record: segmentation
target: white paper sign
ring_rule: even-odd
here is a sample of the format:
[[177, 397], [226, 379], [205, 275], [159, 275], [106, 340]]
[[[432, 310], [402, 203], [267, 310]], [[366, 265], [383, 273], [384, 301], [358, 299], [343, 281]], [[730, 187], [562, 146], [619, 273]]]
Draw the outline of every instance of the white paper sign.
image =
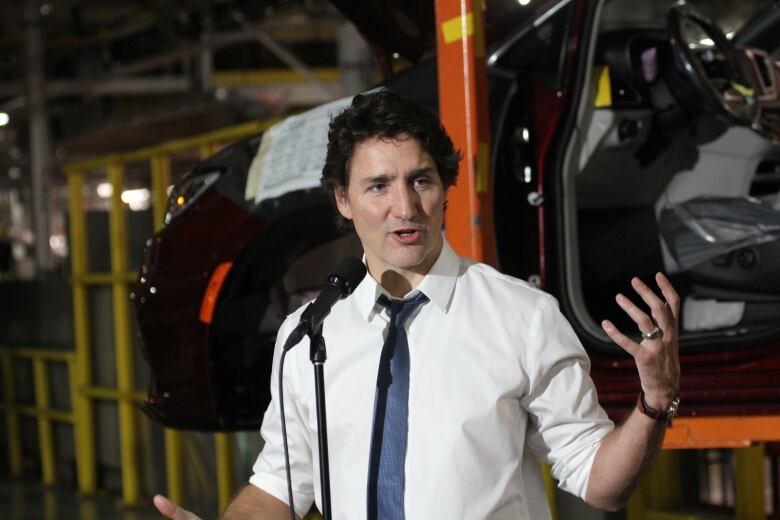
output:
[[332, 119], [351, 103], [353, 97], [346, 97], [329, 103], [300, 114], [292, 116], [273, 126], [264, 133], [261, 144], [249, 170], [245, 193], [246, 200], [254, 198], [255, 203], [282, 195], [292, 191], [317, 187], [320, 183], [320, 179], [326, 156], [329, 125]]

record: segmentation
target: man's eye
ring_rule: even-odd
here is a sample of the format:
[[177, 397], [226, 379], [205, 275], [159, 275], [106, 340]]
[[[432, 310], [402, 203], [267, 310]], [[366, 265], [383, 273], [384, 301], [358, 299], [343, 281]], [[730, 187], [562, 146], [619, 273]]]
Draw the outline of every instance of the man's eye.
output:
[[385, 187], [385, 183], [374, 183], [369, 186], [369, 191], [376, 192], [380, 191]]
[[430, 184], [430, 180], [426, 177], [419, 177], [415, 179], [414, 180], [414, 185], [417, 186], [425, 186]]

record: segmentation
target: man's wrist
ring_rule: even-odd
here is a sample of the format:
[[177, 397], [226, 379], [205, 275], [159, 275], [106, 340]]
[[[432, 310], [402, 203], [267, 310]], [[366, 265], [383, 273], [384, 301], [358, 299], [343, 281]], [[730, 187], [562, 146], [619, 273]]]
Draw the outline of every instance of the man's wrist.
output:
[[645, 403], [650, 407], [657, 410], [667, 410], [677, 395], [677, 392], [663, 393], [650, 393], [642, 391]]
[[680, 400], [679, 396], [674, 396], [666, 407], [656, 408], [647, 402], [644, 391], [641, 391], [637, 400], [637, 407], [640, 412], [650, 418], [658, 422], [671, 426], [672, 419], [675, 417], [679, 406]]

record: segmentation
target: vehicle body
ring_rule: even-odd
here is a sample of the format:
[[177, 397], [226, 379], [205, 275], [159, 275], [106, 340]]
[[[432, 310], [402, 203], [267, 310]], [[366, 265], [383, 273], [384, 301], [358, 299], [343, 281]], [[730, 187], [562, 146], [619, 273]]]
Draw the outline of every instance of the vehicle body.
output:
[[[536, 2], [525, 8], [514, 2], [488, 2], [486, 18], [494, 218], [498, 269], [536, 284], [555, 295], [590, 355], [601, 402], [616, 420], [633, 408], [639, 388], [633, 361], [608, 339], [597, 324], [607, 317], [631, 333], [635, 328], [613, 301], [616, 292], [629, 292], [631, 275], [650, 280], [657, 270], [668, 273], [685, 300], [680, 334], [682, 415], [759, 415], [780, 413], [780, 237], [774, 219], [780, 208], [780, 81], [780, 10], [773, 2], [758, 0], [734, 7], [728, 2], [694, 2], [691, 8], [666, 2], [561, 0]], [[168, 426], [204, 429], [252, 429], [259, 424], [268, 399], [270, 363], [275, 331], [285, 314], [311, 297], [340, 257], [360, 252], [358, 242], [337, 229], [332, 207], [321, 190], [311, 185], [259, 201], [246, 197], [250, 166], [262, 139], [258, 137], [228, 148], [198, 166], [171, 194], [169, 222], [154, 236], [133, 293], [137, 316], [154, 379], [146, 410]], [[437, 112], [436, 64], [418, 46], [434, 41], [432, 8], [399, 1], [383, 23], [363, 16], [377, 7], [371, 1], [352, 14], [347, 2], [334, 2], [360, 26], [374, 45], [421, 61], [385, 82], [385, 86]], [[392, 32], [392, 21], [401, 14], [420, 22], [416, 33]], [[691, 251], [707, 253], [691, 265], [685, 255]], [[717, 20], [728, 22], [731, 39], [724, 37]], [[207, 299], [215, 303], [213, 315], [203, 314]]]

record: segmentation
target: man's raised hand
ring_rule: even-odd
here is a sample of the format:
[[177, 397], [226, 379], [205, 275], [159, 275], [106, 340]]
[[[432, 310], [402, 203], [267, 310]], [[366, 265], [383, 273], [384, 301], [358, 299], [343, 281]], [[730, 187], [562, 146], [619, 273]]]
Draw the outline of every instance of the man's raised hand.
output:
[[667, 278], [662, 273], [657, 273], [655, 278], [662, 295], [663, 300], [649, 287], [636, 277], [631, 280], [632, 287], [650, 309], [650, 316], [636, 305], [628, 298], [622, 294], [616, 295], [616, 302], [636, 324], [643, 336], [639, 343], [622, 333], [609, 319], [602, 322], [603, 329], [612, 340], [634, 357], [639, 374], [641, 386], [647, 403], [655, 409], [665, 410], [679, 391], [680, 368], [678, 350], [678, 327], [680, 300], [678, 295]]

